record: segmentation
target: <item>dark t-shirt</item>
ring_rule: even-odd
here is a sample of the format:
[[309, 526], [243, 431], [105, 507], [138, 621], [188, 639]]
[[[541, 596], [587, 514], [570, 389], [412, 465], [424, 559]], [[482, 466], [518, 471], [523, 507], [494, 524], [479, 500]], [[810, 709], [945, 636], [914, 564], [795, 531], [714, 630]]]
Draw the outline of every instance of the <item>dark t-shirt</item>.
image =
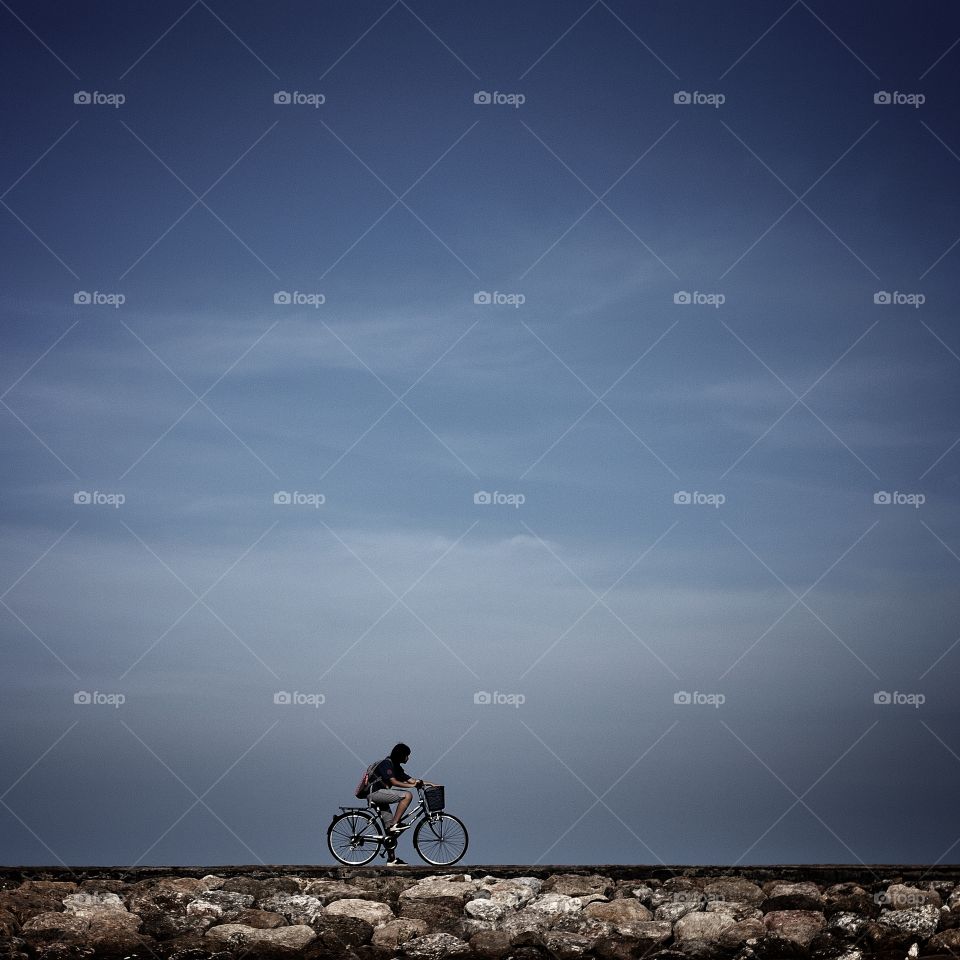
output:
[[395, 789], [390, 779], [393, 778], [403, 781], [410, 780], [409, 776], [398, 762], [396, 765], [389, 756], [378, 764], [374, 770], [375, 782], [372, 789]]

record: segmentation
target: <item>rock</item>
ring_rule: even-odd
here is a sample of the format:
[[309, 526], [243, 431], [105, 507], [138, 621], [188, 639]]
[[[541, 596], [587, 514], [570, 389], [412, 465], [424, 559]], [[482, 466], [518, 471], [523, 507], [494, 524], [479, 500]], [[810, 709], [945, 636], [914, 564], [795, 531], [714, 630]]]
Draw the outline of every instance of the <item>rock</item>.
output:
[[664, 903], [656, 907], [654, 914], [654, 920], [663, 921], [675, 922], [687, 914], [701, 909], [702, 901], [687, 901], [685, 902], [672, 902]]
[[952, 928], [935, 934], [931, 937], [926, 946], [926, 951], [931, 952], [945, 951], [960, 954], [960, 929]]
[[772, 896], [768, 897], [761, 903], [760, 908], [764, 913], [777, 911], [794, 910], [823, 911], [824, 903], [820, 896], [814, 897], [802, 894], [784, 894], [786, 895]]
[[26, 933], [34, 931], [50, 931], [55, 933], [59, 936], [78, 936], [83, 934], [89, 929], [89, 923], [85, 918], [64, 911], [62, 912], [50, 912], [38, 914], [26, 921], [22, 926], [22, 931]]
[[575, 933], [551, 931], [543, 935], [543, 944], [552, 956], [560, 960], [574, 960], [585, 955], [591, 951], [594, 943], [593, 939]]
[[24, 892], [38, 893], [55, 895], [60, 898], [69, 894], [77, 891], [77, 884], [72, 881], [59, 881], [27, 880], [22, 883], [18, 889]]
[[852, 938], [858, 935], [863, 927], [868, 921], [868, 919], [856, 913], [840, 911], [831, 915], [828, 922], [828, 929], [836, 932], [845, 937]]
[[404, 944], [403, 951], [405, 956], [417, 958], [424, 960], [441, 960], [446, 957], [466, 954], [470, 952], [470, 948], [467, 943], [460, 939], [447, 933], [435, 933], [424, 936], [413, 938]]
[[650, 910], [636, 899], [617, 899], [609, 902], [592, 902], [586, 905], [583, 909], [584, 914], [594, 919], [604, 921], [612, 924], [618, 933], [624, 936], [631, 936], [633, 927], [638, 923], [651, 921], [653, 916]]
[[905, 933], [922, 938], [929, 938], [937, 931], [940, 915], [938, 907], [929, 903], [910, 909], [904, 909], [885, 912], [881, 914], [878, 921], [881, 925], [894, 928]]
[[610, 878], [595, 874], [585, 876], [576, 874], [554, 874], [545, 881], [542, 888], [542, 892], [547, 893], [551, 892], [574, 897], [584, 897], [592, 895], [597, 895], [608, 898], [612, 897], [615, 889], [613, 882]]
[[270, 929], [257, 928], [241, 924], [225, 924], [211, 927], [206, 933], [205, 937], [241, 948], [254, 947], [271, 947], [292, 950], [301, 950], [317, 936], [310, 927], [305, 925], [293, 925]]
[[723, 877], [707, 882], [702, 889], [708, 901], [713, 900], [721, 900], [756, 903], [764, 899], [763, 891], [757, 884], [740, 877]]
[[878, 898], [881, 905], [895, 911], [910, 909], [929, 904], [939, 908], [942, 904], [941, 896], [935, 889], [924, 889], [899, 883], [890, 885]]
[[62, 901], [65, 911], [89, 919], [112, 913], [128, 913], [127, 909], [124, 903], [116, 893], [109, 892], [101, 893], [80, 892], [66, 896]]
[[464, 911], [469, 917], [494, 923], [498, 922], [514, 907], [499, 900], [479, 898], [466, 903]]
[[237, 877], [231, 877], [225, 880], [219, 889], [227, 891], [237, 892], [251, 895], [256, 899], [262, 896], [265, 897], [270, 895], [269, 891], [264, 890], [260, 881], [251, 877], [239, 876]]
[[508, 932], [497, 930], [484, 930], [476, 933], [469, 939], [469, 945], [473, 954], [485, 960], [501, 960], [511, 952], [511, 937]]
[[125, 881], [109, 878], [102, 878], [99, 877], [86, 879], [80, 883], [80, 891], [90, 893], [110, 892], [121, 894], [125, 892], [128, 885]]
[[523, 877], [497, 880], [497, 878], [487, 877], [482, 880], [478, 892], [484, 890], [488, 891], [491, 898], [508, 906], [518, 908], [524, 906], [542, 892], [543, 882], [537, 878], [529, 877]]
[[225, 911], [236, 911], [251, 908], [254, 904], [254, 896], [247, 894], [214, 888], [201, 892], [203, 902], [214, 904], [220, 907]]
[[260, 881], [260, 893], [258, 899], [268, 896], [281, 894], [294, 895], [300, 893], [301, 887], [303, 882], [302, 878], [298, 878], [286, 876], [268, 876]]
[[353, 949], [370, 943], [374, 932], [373, 926], [368, 922], [355, 917], [332, 915], [325, 915], [311, 926], [317, 934], [317, 940], [310, 948], [322, 948], [323, 953], [337, 955], [344, 952], [348, 954]]
[[317, 898], [301, 894], [292, 895], [288, 894], [274, 894], [257, 901], [257, 907], [262, 910], [281, 914], [286, 917], [291, 924], [298, 925], [310, 925], [323, 915], [325, 909]]
[[818, 911], [796, 910], [768, 912], [763, 919], [763, 923], [767, 931], [777, 937], [805, 947], [809, 945], [813, 938], [825, 928], [826, 922], [824, 915]]
[[428, 877], [419, 881], [412, 886], [404, 890], [400, 895], [400, 901], [427, 900], [436, 902], [442, 901], [452, 906], [462, 907], [468, 899], [472, 899], [480, 885], [478, 881], [453, 881], [439, 877]]
[[324, 907], [335, 900], [344, 899], [358, 899], [381, 900], [388, 899], [379, 894], [355, 885], [336, 880], [306, 880], [301, 892], [317, 899]]
[[803, 896], [819, 900], [821, 899], [821, 893], [818, 885], [810, 881], [795, 882], [773, 881], [763, 887], [767, 898], [771, 898], [783, 896]]
[[34, 889], [23, 884], [17, 889], [0, 891], [0, 909], [4, 910], [11, 914], [21, 923], [39, 914], [63, 910], [62, 897], [73, 891], [55, 892]]
[[745, 919], [760, 919], [763, 914], [761, 910], [749, 903], [734, 901], [708, 901], [705, 906], [705, 911], [711, 913], [723, 913], [738, 921]]
[[374, 927], [380, 926], [394, 918], [393, 910], [386, 904], [360, 899], [341, 899], [333, 902], [326, 908], [326, 915], [354, 917], [366, 921]]
[[827, 902], [845, 897], [854, 894], [863, 894], [867, 892], [863, 887], [855, 883], [848, 882], [835, 884], [828, 887], [823, 891], [823, 899]]
[[871, 918], [878, 917], [881, 908], [874, 898], [865, 892], [837, 896], [832, 899], [824, 895], [824, 912], [828, 916], [838, 912], [854, 913]]
[[256, 909], [243, 909], [230, 914], [230, 922], [262, 929], [274, 929], [287, 924], [285, 917], [278, 913]]
[[398, 904], [401, 918], [424, 920], [431, 932], [445, 932], [455, 936], [467, 931], [473, 932], [491, 928], [492, 924], [486, 921], [464, 918], [461, 906], [446, 900], [414, 899], [407, 900], [401, 899]]
[[558, 914], [579, 912], [585, 906], [585, 899], [592, 903], [594, 898], [593, 894], [589, 898], [574, 897], [558, 893], [543, 893], [530, 902], [525, 909], [526, 912], [532, 912], [544, 914]]
[[736, 946], [753, 937], [761, 936], [764, 931], [763, 923], [759, 919], [753, 918], [738, 920], [728, 913], [718, 911], [714, 912], [692, 912], [679, 919], [674, 927], [674, 934], [679, 942], [684, 943], [689, 941], [704, 944], [717, 944], [723, 946]]
[[4, 909], [0, 909], [0, 937], [7, 938], [12, 937], [20, 930], [20, 923], [13, 914]]
[[415, 919], [397, 918], [389, 921], [373, 931], [372, 940], [373, 945], [392, 952], [396, 952], [409, 940], [428, 935], [430, 931], [425, 921]]
[[221, 888], [225, 882], [225, 878], [218, 876], [220, 875], [210, 874], [200, 878], [200, 890], [201, 892], [213, 890]]

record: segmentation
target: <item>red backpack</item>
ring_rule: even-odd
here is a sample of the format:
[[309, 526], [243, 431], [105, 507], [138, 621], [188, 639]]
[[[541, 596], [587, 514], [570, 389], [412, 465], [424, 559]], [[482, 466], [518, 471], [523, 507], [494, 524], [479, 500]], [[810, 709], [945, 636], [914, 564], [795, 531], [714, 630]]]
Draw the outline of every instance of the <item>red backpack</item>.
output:
[[375, 779], [374, 771], [382, 761], [376, 761], [368, 766], [359, 782], [355, 791], [355, 796], [359, 799], [366, 799], [371, 791], [371, 786]]

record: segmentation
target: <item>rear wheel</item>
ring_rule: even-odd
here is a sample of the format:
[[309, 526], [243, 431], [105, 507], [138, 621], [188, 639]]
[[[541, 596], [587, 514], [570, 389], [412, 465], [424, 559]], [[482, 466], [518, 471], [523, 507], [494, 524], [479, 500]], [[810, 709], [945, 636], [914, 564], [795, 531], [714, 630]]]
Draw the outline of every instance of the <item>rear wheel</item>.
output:
[[379, 853], [382, 843], [380, 831], [376, 818], [366, 811], [344, 812], [334, 818], [327, 831], [327, 842], [331, 853], [340, 862], [347, 865], [362, 865], [371, 861]]
[[416, 826], [413, 837], [413, 845], [422, 859], [431, 864], [441, 866], [454, 864], [460, 860], [466, 852], [468, 844], [468, 837], [466, 827], [460, 819], [450, 814], [441, 812], [424, 819]]

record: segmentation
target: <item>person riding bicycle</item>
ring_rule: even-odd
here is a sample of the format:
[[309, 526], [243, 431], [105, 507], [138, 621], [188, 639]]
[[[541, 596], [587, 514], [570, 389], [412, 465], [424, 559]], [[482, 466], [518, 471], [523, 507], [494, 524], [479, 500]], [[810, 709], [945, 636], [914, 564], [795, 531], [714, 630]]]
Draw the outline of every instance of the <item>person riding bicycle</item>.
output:
[[386, 865], [404, 865], [406, 862], [396, 857], [395, 852], [397, 838], [402, 831], [401, 820], [412, 799], [411, 791], [397, 788], [406, 787], [440, 786], [431, 782], [408, 775], [401, 765], [409, 761], [411, 752], [410, 747], [402, 742], [394, 746], [389, 755], [374, 768], [370, 792], [368, 796], [369, 801], [377, 806], [385, 822], [387, 821], [391, 803], [398, 803], [395, 814], [387, 827], [389, 855]]

